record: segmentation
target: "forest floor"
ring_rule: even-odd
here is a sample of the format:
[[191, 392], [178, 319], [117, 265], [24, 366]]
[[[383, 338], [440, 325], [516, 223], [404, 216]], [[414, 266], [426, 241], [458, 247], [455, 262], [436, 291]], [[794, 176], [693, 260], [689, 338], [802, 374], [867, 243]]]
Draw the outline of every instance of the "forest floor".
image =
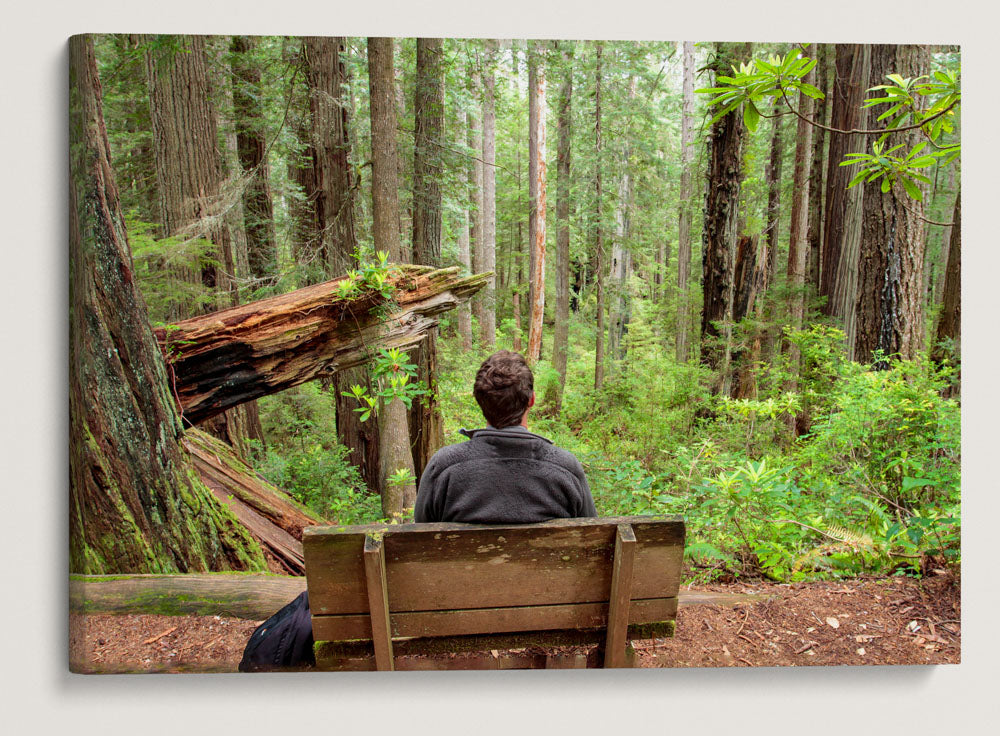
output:
[[[960, 662], [961, 640], [960, 579], [950, 573], [933, 575], [922, 580], [900, 577], [785, 584], [763, 582], [697, 585], [682, 588], [675, 638], [635, 641], [639, 667], [718, 667], [831, 665], [943, 664]], [[110, 615], [74, 614], [70, 615], [70, 650], [73, 661], [89, 663], [75, 671], [103, 672], [235, 672], [247, 640], [260, 621], [212, 616]]]

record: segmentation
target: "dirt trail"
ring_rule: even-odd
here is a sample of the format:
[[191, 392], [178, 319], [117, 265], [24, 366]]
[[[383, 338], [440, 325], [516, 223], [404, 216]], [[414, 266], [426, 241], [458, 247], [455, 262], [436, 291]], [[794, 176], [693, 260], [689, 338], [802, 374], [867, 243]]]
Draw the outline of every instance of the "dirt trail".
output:
[[[758, 583], [695, 586], [683, 589], [675, 638], [635, 642], [641, 667], [678, 667], [933, 664], [960, 662], [960, 582], [951, 575], [935, 575], [921, 581], [905, 578], [878, 578], [785, 585]], [[95, 672], [235, 672], [247, 639], [260, 621], [210, 616], [107, 615], [74, 614], [70, 616], [70, 658], [87, 664], [74, 669]], [[735, 605], [706, 604], [702, 592], [761, 595]]]

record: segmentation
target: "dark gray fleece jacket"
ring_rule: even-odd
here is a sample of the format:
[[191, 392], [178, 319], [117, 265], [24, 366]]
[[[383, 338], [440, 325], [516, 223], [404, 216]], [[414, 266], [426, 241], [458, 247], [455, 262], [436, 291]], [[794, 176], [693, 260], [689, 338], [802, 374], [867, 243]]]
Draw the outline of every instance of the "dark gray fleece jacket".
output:
[[497, 524], [533, 523], [557, 518], [596, 517], [597, 513], [581, 464], [571, 453], [555, 446], [551, 441], [520, 426], [497, 429], [490, 427], [472, 432], [461, 430], [470, 441], [441, 448], [429, 461], [420, 479], [414, 515], [415, 522], [455, 522]]

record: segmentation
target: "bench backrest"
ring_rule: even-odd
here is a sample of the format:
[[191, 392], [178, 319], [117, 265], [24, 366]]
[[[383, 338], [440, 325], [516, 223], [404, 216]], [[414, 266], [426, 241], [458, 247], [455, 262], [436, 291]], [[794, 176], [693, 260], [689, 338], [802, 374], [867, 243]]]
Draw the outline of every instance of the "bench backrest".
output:
[[[432, 637], [561, 629], [609, 628], [619, 629], [623, 651], [626, 626], [675, 619], [685, 530], [679, 517], [633, 517], [570, 519], [518, 526], [451, 524], [422, 524], [312, 527], [305, 529], [303, 542], [314, 637], [318, 641], [373, 640], [380, 669], [391, 668], [392, 637]], [[384, 668], [387, 647], [390, 666]]]

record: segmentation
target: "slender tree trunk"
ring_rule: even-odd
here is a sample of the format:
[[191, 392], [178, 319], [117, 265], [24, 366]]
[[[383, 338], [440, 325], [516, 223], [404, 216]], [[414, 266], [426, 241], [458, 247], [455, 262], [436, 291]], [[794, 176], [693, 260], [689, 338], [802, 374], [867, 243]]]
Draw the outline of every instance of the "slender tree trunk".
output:
[[444, 124], [444, 86], [443, 43], [441, 38], [418, 38], [416, 56], [413, 199], [413, 249], [415, 262], [427, 265], [440, 265], [441, 245], [442, 192], [439, 178], [440, 154]]
[[[623, 340], [630, 317], [631, 297], [629, 290], [629, 282], [632, 271], [632, 253], [628, 245], [631, 228], [631, 214], [633, 194], [632, 176], [630, 165], [631, 147], [629, 138], [630, 134], [630, 126], [626, 123], [622, 156], [622, 173], [619, 186], [615, 236], [613, 243], [610, 273], [610, 282], [613, 294], [608, 339], [608, 352], [612, 360], [622, 360], [625, 354]], [[630, 103], [636, 98], [636, 78], [630, 75], [628, 86], [628, 99]]]
[[[787, 282], [790, 292], [789, 318], [790, 328], [799, 329], [803, 326], [805, 306], [805, 271], [808, 248], [808, 212], [813, 126], [799, 117], [797, 128], [791, 211], [791, 222], [787, 268]], [[796, 344], [789, 342], [787, 348], [791, 378], [786, 384], [786, 391], [796, 392], [800, 353]], [[811, 118], [813, 113], [812, 98], [800, 92], [798, 104], [801, 114], [806, 118]], [[813, 84], [814, 75], [811, 70], [804, 78], [805, 84]]]
[[604, 381], [604, 347], [605, 303], [603, 269], [604, 252], [603, 233], [602, 153], [601, 116], [601, 95], [603, 42], [597, 42], [595, 48], [596, 62], [595, 81], [595, 252], [596, 313], [595, 372], [595, 389], [601, 389]]
[[570, 210], [571, 136], [573, 63], [573, 45], [567, 45], [563, 50], [563, 79], [560, 93], [558, 115], [557, 196], [556, 215], [558, 223], [557, 238], [557, 276], [555, 325], [553, 355], [554, 366], [560, 377], [560, 387], [556, 409], [560, 408], [566, 380], [567, 368], [569, 313], [570, 229], [569, 216]]
[[[487, 39], [485, 45], [483, 80], [483, 143], [482, 147], [483, 171], [483, 235], [481, 263], [481, 272], [496, 271], [496, 184], [495, 167], [496, 147], [495, 68], [498, 56], [498, 45], [496, 39]], [[496, 312], [496, 278], [492, 276], [482, 292], [483, 315], [480, 325], [481, 341], [484, 349], [491, 351], [495, 348]]]
[[373, 238], [376, 250], [387, 252], [390, 262], [405, 262], [400, 236], [400, 223], [398, 189], [398, 156], [396, 136], [397, 122], [394, 94], [394, 62], [393, 39], [384, 37], [369, 37], [367, 41], [369, 72], [370, 111], [372, 146], [372, 200]]
[[[391, 262], [403, 262], [403, 255], [400, 241], [396, 141], [396, 111], [393, 97], [394, 85], [393, 42], [391, 38], [373, 37], [367, 40], [372, 150], [372, 202], [373, 240], [376, 251], [386, 252]], [[400, 518], [415, 505], [416, 494], [414, 462], [411, 452], [407, 409], [399, 398], [382, 403], [379, 419], [379, 486], [381, 494], [383, 515], [390, 518]], [[406, 471], [411, 481], [389, 485], [389, 480], [398, 471]]]
[[688, 283], [690, 278], [691, 242], [692, 179], [694, 98], [694, 55], [692, 42], [683, 42], [683, 100], [681, 128], [681, 165], [680, 200], [678, 230], [678, 292], [676, 354], [676, 360], [680, 363], [686, 362], [689, 354], [688, 337], [690, 320]]
[[[822, 311], [825, 315], [835, 317], [844, 327], [847, 334], [847, 354], [851, 355], [857, 280], [863, 187], [857, 186], [848, 190], [847, 186], [852, 175], [850, 169], [839, 165], [848, 153], [868, 150], [869, 143], [862, 135], [831, 134], [828, 158], [820, 283], [820, 295], [828, 298]], [[835, 74], [831, 98], [831, 126], [843, 130], [867, 127], [868, 115], [862, 105], [868, 82], [871, 59], [871, 46], [866, 44], [845, 45], [839, 43], [836, 47]]]
[[[778, 232], [780, 220], [782, 156], [783, 150], [782, 135], [783, 117], [773, 117], [772, 122], [772, 131], [770, 157], [765, 174], [768, 186], [768, 199], [764, 240], [767, 256], [767, 286], [774, 285], [777, 272], [778, 252]], [[763, 352], [766, 360], [771, 360], [775, 349], [777, 327], [767, 329], [763, 337]], [[777, 320], [777, 306], [772, 299], [768, 307], [767, 319], [772, 322]], [[784, 109], [784, 103], [779, 99], [774, 102], [772, 113], [776, 115]]]
[[[823, 214], [824, 145], [827, 137], [826, 131], [821, 128], [814, 128], [812, 132], [813, 136], [812, 162], [810, 167], [808, 215], [808, 250], [805, 282], [810, 286], [809, 293], [814, 296], [819, 293], [821, 258]], [[815, 68], [815, 86], [824, 93], [825, 98], [813, 101], [814, 109], [813, 118], [824, 123], [827, 117], [829, 90], [827, 62], [829, 54], [829, 44], [816, 44], [818, 62]]]
[[537, 84], [538, 60], [534, 42], [528, 40], [526, 54], [528, 77], [528, 104], [529, 108], [528, 123], [528, 244], [529, 256], [528, 279], [528, 299], [527, 306], [529, 327], [531, 322], [531, 310], [534, 303], [535, 287], [534, 275], [535, 271], [536, 213], [538, 174], [537, 145], [538, 115]]
[[546, 80], [544, 67], [539, 65], [535, 72], [535, 121], [534, 138], [535, 144], [532, 150], [536, 162], [535, 167], [536, 172], [535, 185], [536, 197], [533, 203], [534, 241], [532, 245], [534, 255], [531, 279], [533, 290], [530, 312], [528, 350], [527, 360], [531, 365], [539, 360], [541, 352], [545, 290], [546, 226], [546, 180], [547, 174], [546, 151]]
[[[483, 148], [482, 120], [475, 107], [469, 113], [468, 147], [472, 150], [474, 158], [471, 165], [470, 177], [471, 197], [471, 220], [470, 239], [472, 270], [481, 273], [483, 260], [484, 204], [484, 165], [478, 152]], [[480, 329], [485, 319], [483, 300], [478, 294], [471, 302], [471, 311]], [[470, 74], [470, 92], [475, 100], [481, 93], [481, 77], [477, 63]]]
[[247, 242], [248, 275], [254, 280], [252, 286], [257, 287], [265, 280], [274, 278], [278, 270], [277, 247], [272, 198], [269, 181], [270, 169], [267, 157], [267, 143], [264, 133], [264, 116], [262, 103], [261, 73], [253, 56], [259, 44], [254, 36], [234, 36], [231, 43], [233, 83], [233, 95], [238, 157], [246, 180], [243, 195], [244, 218]]
[[167, 371], [149, 323], [145, 304], [138, 290], [110, 160], [110, 150], [101, 107], [101, 90], [91, 36], [75, 36], [70, 39], [70, 384], [70, 544], [70, 572], [88, 574], [190, 572], [228, 569], [263, 570], [266, 564], [260, 547], [194, 473], [189, 456], [180, 444], [183, 428], [170, 392]]
[[[701, 330], [701, 361], [719, 375], [713, 390], [726, 392], [729, 374], [729, 353], [732, 329], [733, 261], [735, 256], [740, 192], [742, 177], [742, 154], [744, 130], [742, 109], [736, 109], [713, 124], [709, 142], [708, 182], [703, 231], [703, 262], [702, 266], [703, 304]], [[718, 44], [714, 69], [716, 76], [729, 73], [732, 67], [749, 58], [749, 44]]]
[[[939, 363], [947, 357], [951, 357], [956, 361], [960, 359], [961, 333], [961, 194], [959, 190], [956, 194], [944, 279], [944, 292], [942, 309], [937, 327], [932, 357]], [[945, 341], [951, 342], [951, 347], [944, 344]]]
[[[468, 179], [466, 183], [465, 192], [467, 196], [465, 204], [461, 209], [458, 231], [458, 243], [459, 257], [464, 273], [472, 273], [471, 247], [470, 232], [474, 213], [470, 213], [473, 190], [475, 183], [473, 169], [477, 162], [469, 161], [467, 168]], [[472, 343], [471, 304], [467, 302], [462, 304], [457, 310], [457, 330], [461, 337], [463, 350], [467, 352], [472, 349]], [[464, 108], [459, 112], [458, 143], [463, 143], [470, 134], [470, 119], [467, 112]]]

